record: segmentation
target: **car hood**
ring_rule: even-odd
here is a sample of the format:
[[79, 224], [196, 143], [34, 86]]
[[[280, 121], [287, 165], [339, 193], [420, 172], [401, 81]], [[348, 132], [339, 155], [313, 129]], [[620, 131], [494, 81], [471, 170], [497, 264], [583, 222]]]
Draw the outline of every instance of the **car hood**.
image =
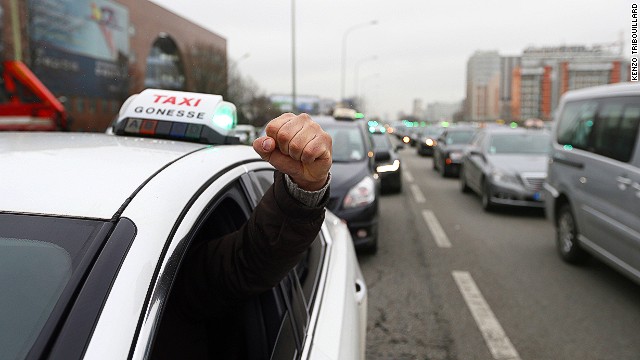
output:
[[333, 162], [331, 169], [331, 192], [334, 194], [342, 193], [347, 191], [354, 185], [361, 181], [363, 177], [370, 173], [367, 161], [362, 161], [360, 162]]
[[542, 155], [511, 154], [507, 155], [492, 155], [488, 156], [488, 161], [494, 169], [499, 169], [507, 171], [511, 173], [536, 172], [541, 172], [546, 173], [548, 165], [548, 155]]

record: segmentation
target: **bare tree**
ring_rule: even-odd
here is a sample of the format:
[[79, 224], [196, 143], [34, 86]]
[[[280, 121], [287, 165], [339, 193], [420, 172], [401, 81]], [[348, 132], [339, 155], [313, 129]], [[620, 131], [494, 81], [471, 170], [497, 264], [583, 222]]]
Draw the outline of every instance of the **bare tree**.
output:
[[235, 104], [238, 112], [238, 123], [250, 124], [259, 127], [280, 114], [280, 110], [277, 106], [272, 104], [269, 98], [263, 94], [254, 80], [242, 76], [234, 65], [229, 65], [225, 52], [210, 45], [202, 44], [194, 44], [185, 58], [186, 67], [190, 73], [186, 75], [191, 79], [190, 85], [192, 91], [216, 94], [222, 95], [225, 100]]
[[191, 80], [189, 86], [191, 91], [215, 94], [219, 94], [226, 98], [228, 97], [227, 66], [227, 60], [225, 51], [208, 44], [195, 43], [190, 48], [184, 59], [187, 66], [185, 66], [188, 72], [187, 77]]

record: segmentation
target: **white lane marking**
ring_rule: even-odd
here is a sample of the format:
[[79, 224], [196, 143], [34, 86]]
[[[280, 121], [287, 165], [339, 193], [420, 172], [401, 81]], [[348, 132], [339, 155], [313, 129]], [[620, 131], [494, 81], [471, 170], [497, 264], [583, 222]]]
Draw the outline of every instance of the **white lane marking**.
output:
[[481, 293], [469, 272], [463, 271], [453, 271], [452, 274], [457, 285], [479, 328], [494, 359], [499, 360], [520, 360], [519, 354], [512, 344]]
[[438, 247], [443, 248], [451, 248], [452, 246], [447, 236], [438, 220], [432, 210], [423, 210], [422, 213], [423, 218], [427, 225]]
[[412, 184], [411, 183], [410, 188], [413, 194], [414, 198], [417, 203], [425, 203], [426, 201], [426, 199], [424, 195], [417, 184]]
[[407, 170], [403, 170], [403, 172], [405, 179], [409, 182], [414, 182], [414, 178], [412, 174], [408, 171]]

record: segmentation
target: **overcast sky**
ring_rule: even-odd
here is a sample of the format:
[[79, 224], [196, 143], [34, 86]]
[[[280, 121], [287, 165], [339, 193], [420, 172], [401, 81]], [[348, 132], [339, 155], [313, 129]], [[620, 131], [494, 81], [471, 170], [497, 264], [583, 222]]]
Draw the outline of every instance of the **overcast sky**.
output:
[[[355, 25], [377, 20], [376, 25], [362, 27], [349, 32], [346, 43], [346, 96], [357, 94], [367, 99], [367, 114], [393, 118], [401, 111], [410, 114], [414, 98], [424, 103], [461, 101], [465, 96], [465, 76], [467, 59], [477, 50], [496, 50], [502, 55], [518, 55], [529, 46], [591, 45], [618, 42], [622, 38], [625, 44], [623, 57], [630, 58], [631, 0], [485, 0], [447, 1], [443, 0], [297, 0], [295, 6], [297, 95], [319, 95], [337, 100], [341, 93], [341, 59], [343, 38], [347, 30]], [[290, 94], [292, 87], [291, 0], [151, 0], [225, 38], [231, 62], [241, 59], [237, 65], [240, 72], [256, 81], [267, 94]]]

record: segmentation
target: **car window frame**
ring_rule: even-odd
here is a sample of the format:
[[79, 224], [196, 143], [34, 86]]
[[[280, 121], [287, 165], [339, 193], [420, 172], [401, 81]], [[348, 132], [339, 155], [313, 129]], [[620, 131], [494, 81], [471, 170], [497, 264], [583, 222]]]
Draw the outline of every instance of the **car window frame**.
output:
[[[307, 344], [312, 338], [312, 314], [318, 311], [319, 307], [318, 300], [323, 274], [326, 270], [327, 245], [321, 230], [313, 243], [302, 259], [277, 286], [279, 293], [283, 298], [288, 309], [289, 319], [294, 325], [294, 332], [290, 335], [296, 337], [296, 354], [301, 353]], [[257, 204], [262, 195], [273, 182], [274, 169], [259, 169], [248, 173], [257, 192], [253, 192], [259, 196], [253, 201]], [[287, 339], [279, 336], [273, 349], [272, 359], [289, 359], [288, 355], [279, 348], [281, 340], [285, 342], [285, 346], [291, 342]], [[304, 261], [311, 261], [315, 263], [306, 266], [311, 272], [307, 274], [301, 284], [299, 272], [305, 267]], [[290, 334], [282, 333], [283, 337]]]
[[250, 216], [252, 209], [249, 204], [249, 195], [246, 194], [243, 175], [246, 179], [246, 171], [243, 162], [239, 162], [217, 173], [208, 180], [191, 199], [181, 215], [176, 221], [161, 256], [157, 261], [156, 271], [149, 286], [149, 292], [138, 321], [138, 325], [131, 345], [130, 358], [146, 357], [151, 354], [154, 340], [158, 333], [163, 311], [168, 300], [173, 282], [177, 274], [182, 260], [203, 223], [214, 210], [216, 204], [225, 196], [227, 191], [235, 186], [240, 188], [246, 202], [245, 208], [246, 217]]
[[[108, 221], [96, 219], [68, 218], [61, 218], [53, 216], [30, 215], [3, 213], [2, 216], [16, 217], [41, 218], [47, 222], [65, 221], [74, 222], [90, 222], [94, 224], [94, 231], [81, 251], [82, 255], [79, 262], [74, 266], [74, 271], [64, 288], [58, 297], [55, 304], [31, 345], [29, 351], [25, 354], [27, 359], [34, 359], [44, 357], [52, 357], [57, 354], [67, 354], [63, 358], [76, 358], [82, 355], [84, 348], [91, 336], [92, 329], [99, 315], [100, 309], [108, 294], [111, 281], [116, 275], [119, 264], [135, 234], [131, 227], [127, 227], [126, 220], [115, 224]], [[42, 233], [49, 228], [32, 227], [24, 230], [17, 228], [21, 233]], [[122, 231], [123, 227], [127, 229], [123, 237]], [[92, 289], [91, 294], [86, 293], [88, 288]]]

